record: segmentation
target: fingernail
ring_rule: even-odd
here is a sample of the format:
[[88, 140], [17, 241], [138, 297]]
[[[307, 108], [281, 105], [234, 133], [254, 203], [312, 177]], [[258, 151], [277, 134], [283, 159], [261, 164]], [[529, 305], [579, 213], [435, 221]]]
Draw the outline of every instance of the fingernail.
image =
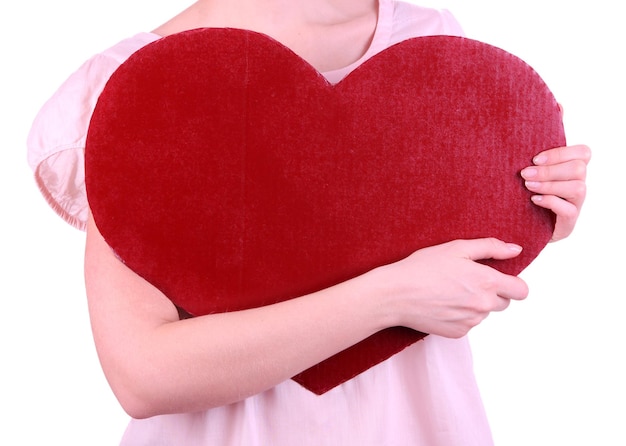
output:
[[507, 247], [511, 250], [515, 252], [521, 252], [523, 248], [520, 246], [516, 244], [512, 243], [507, 243]]
[[529, 179], [535, 177], [537, 174], [537, 169], [530, 167], [523, 169], [521, 172], [522, 177], [526, 179]]
[[526, 187], [530, 190], [535, 190], [539, 188], [540, 184], [539, 182], [533, 181], [526, 181], [525, 183]]
[[547, 156], [545, 155], [537, 155], [537, 156], [533, 158], [533, 163], [537, 165], [544, 164], [546, 161], [547, 163]]
[[539, 195], [535, 195], [531, 197], [531, 200], [536, 203], [541, 202], [543, 200], [543, 196]]

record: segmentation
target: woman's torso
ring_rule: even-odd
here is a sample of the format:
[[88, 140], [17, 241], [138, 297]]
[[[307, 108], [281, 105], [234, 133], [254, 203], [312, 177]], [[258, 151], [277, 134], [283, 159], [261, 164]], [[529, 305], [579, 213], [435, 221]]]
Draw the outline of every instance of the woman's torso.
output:
[[[485, 446], [491, 444], [491, 436], [473, 374], [470, 349], [466, 338], [455, 340], [430, 336], [320, 397], [289, 380], [268, 391], [239, 402], [200, 413], [159, 416], [144, 420], [131, 420], [121, 445], [305, 445], [345, 444], [378, 445]], [[111, 73], [133, 52], [160, 37], [154, 33], [141, 33], [94, 57], [73, 74], [44, 107], [38, 116], [29, 137], [29, 160], [42, 191], [52, 207], [65, 219], [76, 226], [83, 227], [87, 208], [82, 167], [84, 143], [90, 116], [98, 96]], [[380, 0], [375, 31], [367, 38], [367, 32], [359, 32], [367, 44], [342, 61], [334, 60], [327, 66], [313, 62], [331, 82], [336, 83], [364, 61], [393, 44], [411, 37], [438, 34], [462, 35], [461, 29], [449, 13], [389, 0]], [[303, 49], [304, 58], [315, 60], [319, 54], [307, 56]], [[175, 28], [160, 28], [165, 34]]]

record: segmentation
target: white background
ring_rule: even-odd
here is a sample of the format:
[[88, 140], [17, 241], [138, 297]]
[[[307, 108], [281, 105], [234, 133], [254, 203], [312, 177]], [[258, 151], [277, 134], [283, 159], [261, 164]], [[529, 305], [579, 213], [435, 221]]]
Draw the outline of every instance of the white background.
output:
[[[446, 7], [456, 15], [470, 37], [490, 43], [520, 56], [541, 74], [565, 108], [565, 122], [569, 143], [587, 143], [595, 152], [590, 166], [588, 199], [576, 233], [565, 241], [549, 246], [522, 275], [532, 288], [528, 301], [512, 305], [507, 312], [493, 315], [472, 333], [477, 374], [498, 446], [626, 445], [626, 407], [623, 315], [625, 248], [623, 233], [624, 179], [625, 162], [623, 129], [626, 124], [623, 59], [626, 40], [618, 30], [618, 13], [609, 1], [577, 2], [528, 0], [524, 2], [447, 0], [422, 2], [425, 6]], [[25, 138], [36, 111], [60, 83], [89, 56], [138, 31], [150, 30], [187, 5], [189, 0], [171, 0], [164, 6], [148, 0], [111, 0], [104, 2], [69, 0], [4, 1], [0, 7], [2, 69], [0, 73], [0, 189], [2, 209], [0, 250], [2, 257], [0, 296], [2, 300], [0, 392], [0, 444], [13, 445], [61, 444], [68, 445], [116, 445], [127, 419], [107, 387], [92, 345], [82, 281], [83, 234], [65, 224], [47, 207], [37, 190], [25, 161]]]

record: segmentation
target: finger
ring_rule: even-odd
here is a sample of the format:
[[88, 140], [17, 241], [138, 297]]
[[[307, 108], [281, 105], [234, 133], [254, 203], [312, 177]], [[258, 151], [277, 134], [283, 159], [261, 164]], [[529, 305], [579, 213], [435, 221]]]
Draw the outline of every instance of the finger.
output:
[[511, 299], [506, 298], [498, 296], [493, 309], [491, 310], [495, 312], [500, 312], [505, 310], [509, 307], [511, 300]]
[[525, 180], [534, 181], [557, 181], [580, 180], [585, 180], [587, 171], [587, 164], [582, 160], [576, 159], [574, 160], [566, 161], [562, 163], [538, 166], [530, 166], [523, 169], [520, 173]]
[[523, 300], [528, 296], [529, 290], [525, 281], [518, 277], [509, 275], [503, 273], [499, 273], [500, 276], [499, 281], [499, 286], [497, 294], [500, 298], [511, 300]]
[[513, 243], [507, 243], [495, 238], [480, 238], [482, 239], [464, 240], [458, 240], [454, 242], [462, 257], [465, 257], [473, 261], [487, 259], [507, 259], [515, 257], [521, 253], [522, 247]]
[[552, 241], [560, 240], [568, 236], [573, 230], [579, 214], [579, 208], [574, 204], [553, 195], [537, 195], [530, 198], [534, 203], [539, 206], [553, 211], [557, 216], [555, 229], [552, 237]]
[[559, 197], [552, 195], [536, 195], [531, 197], [531, 200], [537, 205], [544, 208], [552, 210], [557, 216], [564, 218], [577, 218], [579, 212], [577, 207], [572, 203]]
[[[496, 297], [499, 299], [522, 300], [528, 296], [529, 290], [525, 281], [517, 276], [506, 274], [486, 265], [481, 265], [485, 272], [483, 277], [487, 279], [483, 284], [485, 289], [491, 291], [492, 299]], [[494, 311], [494, 301], [492, 300], [491, 302], [489, 311]]]
[[570, 146], [555, 148], [543, 151], [536, 155], [533, 159], [533, 163], [536, 165], [552, 165], [574, 160], [580, 160], [587, 164], [591, 158], [591, 151], [589, 147], [585, 145], [573, 145]]
[[586, 196], [586, 183], [581, 180], [573, 180], [571, 181], [554, 181], [548, 182], [530, 181], [526, 181], [525, 184], [528, 190], [534, 193], [544, 195], [551, 195], [559, 197], [574, 204], [579, 209], [581, 208]]

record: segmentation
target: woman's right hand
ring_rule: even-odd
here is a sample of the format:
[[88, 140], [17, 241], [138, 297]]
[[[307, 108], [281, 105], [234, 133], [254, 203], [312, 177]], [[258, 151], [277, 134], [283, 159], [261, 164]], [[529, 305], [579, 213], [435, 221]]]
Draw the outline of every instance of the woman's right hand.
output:
[[525, 282], [518, 277], [508, 275], [475, 261], [483, 259], [507, 259], [515, 257], [521, 252], [521, 247], [492, 238], [470, 240], [459, 240], [419, 250], [403, 260], [374, 270], [372, 274], [384, 274], [378, 279], [384, 288], [384, 297], [390, 301], [389, 307], [399, 326], [406, 326], [422, 332], [454, 338], [464, 336], [472, 328], [477, 325], [493, 311], [501, 311], [507, 308], [511, 300], [522, 300], [528, 296], [528, 288]]

